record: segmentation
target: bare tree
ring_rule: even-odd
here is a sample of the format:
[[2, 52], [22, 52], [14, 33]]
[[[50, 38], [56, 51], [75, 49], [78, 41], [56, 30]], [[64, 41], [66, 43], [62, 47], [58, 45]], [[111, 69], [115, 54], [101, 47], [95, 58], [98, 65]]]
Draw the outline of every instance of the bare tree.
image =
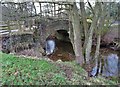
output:
[[72, 7], [71, 10], [71, 15], [70, 13], [72, 20], [73, 29], [74, 41], [74, 49], [76, 58], [76, 62], [81, 65], [84, 63], [84, 57], [82, 52], [82, 48], [81, 35], [81, 31], [80, 31], [81, 29], [80, 25], [81, 27], [80, 23], [79, 14], [78, 13], [78, 9], [75, 2], [74, 2]]
[[90, 60], [90, 56], [92, 44], [92, 40], [94, 29], [96, 29], [99, 16], [99, 12], [100, 14], [99, 9], [100, 4], [101, 3], [97, 2], [95, 4], [95, 12], [94, 17], [92, 23], [88, 32], [88, 37], [86, 41], [87, 41], [86, 47], [85, 50], [85, 55], [86, 61], [88, 64]]
[[82, 19], [83, 24], [84, 28], [84, 34], [85, 38], [87, 38], [87, 34], [88, 28], [86, 15], [85, 8], [84, 4], [84, 0], [83, 1], [83, 2], [80, 2], [80, 6]]
[[97, 69], [96, 75], [100, 74], [99, 73], [99, 68], [101, 71], [100, 66], [102, 67], [104, 66], [100, 65], [102, 63], [100, 63], [102, 59], [100, 58], [99, 57], [99, 53], [100, 47], [101, 37], [102, 33], [100, 32], [102, 32], [104, 28], [104, 24], [106, 17], [106, 11], [105, 7], [106, 9], [106, 4], [104, 3], [102, 4], [100, 3], [99, 11], [101, 12], [98, 23], [98, 26], [96, 31], [98, 32], [96, 32], [97, 38], [97, 42], [96, 49], [94, 57], [96, 63]]

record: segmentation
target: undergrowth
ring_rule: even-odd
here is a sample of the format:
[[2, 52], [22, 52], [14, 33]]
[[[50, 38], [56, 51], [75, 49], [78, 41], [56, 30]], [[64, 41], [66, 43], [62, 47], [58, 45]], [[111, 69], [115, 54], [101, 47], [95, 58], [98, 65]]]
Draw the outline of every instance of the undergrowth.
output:
[[[12, 54], [8, 54], [2, 53], [0, 52], [1, 57], [0, 58], [0, 63], [2, 67], [2, 77], [1, 81], [2, 85], [103, 85], [116, 85], [117, 83], [117, 81], [111, 80], [106, 79], [102, 77], [90, 78], [88, 80], [87, 73], [83, 68], [82, 68], [78, 65], [76, 65], [75, 61], [69, 62], [51, 62], [43, 59], [39, 60], [34, 59], [30, 59], [22, 57], [18, 57]], [[67, 76], [66, 70], [70, 68], [67, 67], [70, 67], [72, 71], [71, 75], [72, 75], [70, 79], [69, 80]], [[61, 69], [60, 66], [63, 66]], [[66, 66], [65, 68], [63, 67]]]

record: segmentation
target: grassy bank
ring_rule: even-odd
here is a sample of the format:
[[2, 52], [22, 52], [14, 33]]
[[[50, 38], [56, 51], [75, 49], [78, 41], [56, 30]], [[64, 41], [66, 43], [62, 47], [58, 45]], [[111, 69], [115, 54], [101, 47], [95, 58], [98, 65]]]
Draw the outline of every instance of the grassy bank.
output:
[[93, 78], [89, 78], [88, 80], [87, 73], [87, 72], [78, 65], [76, 65], [74, 61], [72, 62], [62, 62], [60, 61], [56, 62], [48, 61], [43, 59], [39, 60], [34, 59], [30, 59], [22, 57], [17, 57], [14, 55], [10, 54], [0, 53], [1, 56], [0, 61], [2, 65], [2, 84], [7, 85], [79, 85], [77, 84], [84, 85], [116, 85], [117, 83], [117, 81], [113, 80], [109, 80], [99, 76], [100, 77]]

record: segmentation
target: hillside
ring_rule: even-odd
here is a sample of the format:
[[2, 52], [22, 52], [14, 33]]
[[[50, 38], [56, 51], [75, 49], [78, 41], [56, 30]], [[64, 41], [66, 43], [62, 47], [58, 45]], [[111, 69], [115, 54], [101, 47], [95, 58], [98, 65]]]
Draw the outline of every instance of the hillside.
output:
[[82, 68], [78, 65], [75, 64], [75, 61], [69, 62], [63, 62], [59, 60], [55, 62], [52, 61], [47, 59], [32, 59], [24, 57], [18, 57], [12, 54], [10, 54], [0, 53], [0, 55], [3, 57], [0, 57], [0, 61], [2, 65], [2, 77], [1, 82], [2, 80], [2, 85], [115, 85], [119, 82], [114, 79], [114, 78], [110, 80], [102, 77], [101, 76], [89, 78], [87, 76], [87, 72]]

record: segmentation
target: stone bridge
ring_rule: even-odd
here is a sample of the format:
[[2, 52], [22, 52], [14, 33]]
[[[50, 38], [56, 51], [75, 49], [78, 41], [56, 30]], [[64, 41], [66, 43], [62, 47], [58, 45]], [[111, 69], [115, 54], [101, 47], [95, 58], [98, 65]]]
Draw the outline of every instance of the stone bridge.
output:
[[72, 27], [70, 26], [72, 26], [68, 20], [50, 20], [48, 24], [47, 22], [44, 28], [39, 27], [40, 29], [40, 38], [42, 43], [42, 47], [45, 43], [46, 38], [50, 35], [56, 36], [57, 38], [57, 39], [65, 41], [70, 41], [68, 32], [70, 27], [71, 29]]

